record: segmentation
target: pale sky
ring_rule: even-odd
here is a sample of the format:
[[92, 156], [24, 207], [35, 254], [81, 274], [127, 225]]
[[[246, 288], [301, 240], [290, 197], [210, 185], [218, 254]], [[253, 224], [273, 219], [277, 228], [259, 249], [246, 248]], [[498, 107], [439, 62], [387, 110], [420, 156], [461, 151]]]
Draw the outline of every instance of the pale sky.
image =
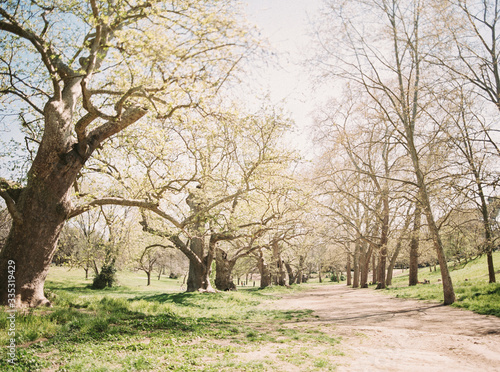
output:
[[263, 80], [265, 85], [265, 89], [269, 90], [272, 100], [276, 102], [283, 100], [285, 108], [296, 122], [299, 130], [294, 141], [300, 147], [310, 147], [307, 139], [309, 135], [307, 127], [312, 122], [311, 115], [317, 101], [305, 69], [301, 64], [308, 50], [311, 40], [308, 34], [311, 28], [310, 24], [315, 18], [323, 0], [246, 0], [248, 20], [259, 28], [263, 37], [267, 38], [277, 52], [281, 67], [271, 67], [264, 72]]

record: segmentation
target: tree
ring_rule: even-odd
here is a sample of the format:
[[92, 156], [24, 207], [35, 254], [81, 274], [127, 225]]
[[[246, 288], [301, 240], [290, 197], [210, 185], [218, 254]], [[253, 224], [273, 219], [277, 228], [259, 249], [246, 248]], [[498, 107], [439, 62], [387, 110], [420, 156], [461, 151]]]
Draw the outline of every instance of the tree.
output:
[[170, 248], [174, 248], [172, 247], [165, 246], [161, 244], [152, 244], [145, 247], [142, 253], [139, 258], [138, 263], [138, 268], [146, 273], [147, 277], [147, 286], [151, 285], [151, 275], [154, 269], [158, 264], [165, 249]]
[[85, 278], [88, 279], [89, 270], [93, 270], [95, 275], [99, 275], [98, 262], [104, 258], [105, 238], [106, 233], [101, 216], [101, 209], [79, 216], [71, 221], [71, 223], [65, 225], [58, 241], [58, 248], [54, 256], [55, 262], [67, 262], [70, 267], [81, 267], [85, 272]]
[[[167, 238], [189, 258], [190, 264], [187, 291], [213, 291], [209, 278], [212, 263], [216, 255], [217, 242], [228, 241], [254, 234], [253, 229], [265, 224], [275, 216], [275, 210], [266, 203], [260, 208], [259, 204], [269, 188], [273, 189], [273, 179], [280, 178], [280, 171], [286, 168], [292, 156], [282, 147], [281, 137], [289, 125], [288, 120], [275, 112], [264, 109], [255, 114], [243, 116], [237, 113], [197, 116], [192, 115], [182, 131], [175, 132], [178, 143], [186, 149], [182, 167], [173, 167], [168, 160], [157, 154], [148, 154], [141, 157], [140, 161], [144, 169], [141, 190], [144, 196], [157, 198], [155, 205], [166, 204], [169, 214], [157, 207], [149, 209], [151, 217], [144, 212], [143, 224], [145, 231]], [[150, 156], [156, 161], [150, 162]]]
[[[325, 25], [331, 29], [334, 21], [339, 26], [334, 37], [328, 29], [317, 33], [320, 38], [320, 66], [326, 75], [340, 77], [361, 88], [370, 101], [370, 105], [383, 121], [389, 123], [399, 135], [401, 144], [405, 149], [411, 161], [414, 183], [418, 190], [418, 197], [431, 234], [441, 270], [444, 300], [445, 305], [455, 302], [455, 295], [440, 234], [433, 212], [429, 180], [422, 163], [422, 149], [428, 144], [418, 135], [427, 129], [423, 117], [432, 114], [429, 108], [432, 101], [428, 99], [426, 90], [432, 88], [433, 67], [424, 60], [433, 44], [424, 42], [432, 39], [423, 33], [421, 26], [426, 20], [426, 2], [418, 0], [399, 1], [393, 0], [374, 0], [344, 3], [340, 6], [329, 1], [326, 17], [329, 17]], [[370, 35], [362, 28], [370, 20]], [[339, 44], [347, 53], [332, 53], [339, 50]], [[330, 35], [330, 41], [321, 35]]]
[[420, 232], [421, 228], [421, 223], [422, 211], [420, 205], [417, 200], [415, 204], [414, 217], [412, 232], [410, 239], [409, 265], [409, 286], [413, 286], [418, 284], [418, 275], [419, 253]]
[[476, 217], [477, 222], [481, 221], [484, 238], [482, 250], [487, 256], [488, 275], [490, 284], [496, 282], [492, 251], [495, 246], [492, 224], [492, 212], [495, 208], [489, 204], [487, 193], [491, 186], [496, 184], [497, 175], [492, 161], [492, 155], [495, 151], [491, 141], [491, 130], [486, 123], [487, 117], [480, 114], [482, 105], [475, 102], [474, 93], [460, 84], [448, 93], [456, 99], [450, 100], [443, 100], [440, 105], [446, 116], [447, 121], [450, 125], [445, 128], [445, 132], [448, 137], [449, 146], [455, 153], [455, 166], [462, 177], [460, 181], [455, 183], [455, 189], [470, 203], [475, 205], [476, 213], [481, 217]]
[[[18, 1], [3, 2], [0, 9], [1, 57], [2, 81], [1, 79], [2, 105], [17, 115], [37, 148], [29, 170], [21, 184], [0, 180], [0, 195], [5, 201], [14, 222], [0, 258], [0, 283], [6, 283], [6, 265], [9, 260], [16, 261], [16, 306], [35, 306], [49, 304], [43, 293], [44, 281], [55, 250], [59, 234], [65, 221], [85, 209], [72, 207], [71, 196], [76, 179], [87, 161], [109, 138], [145, 117], [156, 120], [171, 117], [182, 109], [199, 105], [203, 97], [219, 90], [249, 47], [235, 17], [236, 10], [229, 1], [201, 1], [179, 0], [169, 2], [157, 1], [113, 2], [92, 0], [76, 4], [64, 1], [23, 3]], [[0, 300], [5, 303], [7, 298], [7, 287], [1, 286]]]
[[440, 15], [434, 19], [438, 33], [444, 41], [438, 53], [430, 54], [433, 60], [452, 72], [455, 78], [458, 78], [471, 84], [477, 88], [477, 93], [485, 100], [492, 103], [500, 110], [500, 62], [498, 53], [500, 49], [499, 33], [500, 29], [500, 2], [496, 0], [481, 1], [477, 0], [448, 0], [436, 3], [436, 13]]
[[[323, 192], [323, 207], [326, 207], [331, 215], [330, 219], [339, 218], [339, 225], [344, 225], [345, 234], [339, 234], [350, 252], [349, 242], [355, 242], [353, 254], [355, 275], [354, 286], [359, 286], [358, 274], [362, 274], [362, 286], [367, 285], [368, 263], [371, 258], [379, 261], [375, 265], [377, 269], [373, 276], [373, 282], [377, 283], [378, 288], [386, 288], [386, 270], [389, 245], [398, 216], [398, 210], [402, 209], [401, 202], [408, 186], [404, 178], [406, 173], [405, 154], [399, 151], [394, 130], [384, 122], [364, 111], [365, 102], [358, 104], [352, 95], [347, 97], [345, 104], [330, 104], [334, 109], [324, 109], [324, 115], [317, 121], [318, 130], [321, 134], [320, 144], [326, 149], [317, 170], [320, 187]], [[365, 129], [370, 125], [370, 131]]]
[[260, 246], [255, 244], [257, 239], [257, 236], [249, 236], [245, 239], [241, 237], [234, 242], [228, 241], [229, 249], [223, 249], [220, 245], [216, 248], [215, 261], [216, 262], [215, 285], [216, 289], [224, 291], [236, 290], [236, 286], [233, 280], [233, 270], [239, 259], [247, 257], [260, 248]]

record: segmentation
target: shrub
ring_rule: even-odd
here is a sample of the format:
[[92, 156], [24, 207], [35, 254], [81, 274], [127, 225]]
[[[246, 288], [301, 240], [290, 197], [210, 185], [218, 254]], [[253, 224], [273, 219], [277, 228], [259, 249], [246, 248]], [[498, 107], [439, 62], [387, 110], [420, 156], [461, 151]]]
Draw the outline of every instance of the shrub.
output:
[[115, 263], [114, 259], [110, 264], [106, 264], [102, 267], [101, 271], [94, 279], [92, 286], [93, 289], [103, 289], [106, 287], [111, 287], [117, 283], [116, 274], [116, 268], [114, 267]]
[[333, 282], [338, 282], [346, 280], [346, 279], [345, 275], [341, 274], [339, 277], [338, 274], [335, 273], [331, 275], [330, 280]]

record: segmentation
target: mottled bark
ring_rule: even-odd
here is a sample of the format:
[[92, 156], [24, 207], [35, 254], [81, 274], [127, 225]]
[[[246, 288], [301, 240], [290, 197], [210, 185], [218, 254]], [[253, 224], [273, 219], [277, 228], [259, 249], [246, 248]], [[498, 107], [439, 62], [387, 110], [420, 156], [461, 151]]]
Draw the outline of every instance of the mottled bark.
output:
[[286, 274], [283, 261], [281, 257], [280, 251], [280, 247], [277, 241], [272, 242], [273, 263], [273, 267], [272, 278], [273, 284], [283, 286], [286, 284]]
[[284, 263], [284, 264], [287, 271], [289, 281], [288, 281], [290, 286], [294, 284], [295, 284], [296, 279], [296, 275], [294, 274], [292, 266], [287, 262]]
[[353, 259], [353, 269], [354, 267], [353, 276], [353, 282], [352, 287], [355, 288], [359, 288], [360, 284], [360, 266], [361, 268], [360, 261], [360, 245], [357, 241], [355, 244], [355, 249]]
[[260, 283], [260, 288], [265, 288], [271, 285], [271, 273], [269, 269], [268, 264], [266, 263], [262, 253], [261, 251], [257, 257], [258, 264], [257, 265], [260, 275], [261, 278]]
[[36, 157], [29, 172], [27, 184], [19, 193], [14, 206], [16, 212], [13, 216], [13, 223], [4, 247], [0, 255], [0, 281], [2, 285], [0, 293], [2, 303], [7, 304], [7, 268], [9, 260], [16, 261], [16, 306], [28, 306], [51, 305], [44, 295], [44, 282], [54, 254], [60, 232], [72, 208], [70, 200], [71, 188], [86, 159], [81, 157], [72, 147], [70, 127], [74, 106], [74, 98], [70, 92], [78, 89], [79, 79], [73, 79], [67, 83], [66, 100], [51, 100], [44, 109], [46, 129]]
[[364, 242], [360, 247], [360, 258], [359, 262], [360, 268], [360, 288], [368, 288], [368, 280], [370, 264], [370, 260], [372, 255], [373, 248], [370, 246], [366, 247]]
[[409, 286], [414, 286], [418, 284], [418, 272], [419, 250], [420, 233], [421, 223], [421, 208], [418, 202], [417, 203], [414, 214], [414, 220], [413, 229], [410, 241], [409, 279]]
[[370, 283], [374, 284], [377, 283], [378, 279], [378, 273], [377, 256], [376, 251], [372, 253], [371, 261], [372, 269], [372, 282]]
[[347, 282], [346, 284], [347, 286], [351, 286], [352, 285], [352, 281], [351, 264], [351, 256], [350, 252], [347, 252], [347, 256], [346, 271]]
[[214, 257], [208, 251], [207, 255], [204, 248], [205, 244], [203, 237], [192, 237], [190, 244], [190, 250], [199, 258], [195, 260], [189, 257], [189, 268], [187, 282], [187, 292], [193, 292], [197, 291], [206, 292], [215, 292], [210, 282], [211, 265]]
[[237, 260], [229, 260], [227, 254], [223, 249], [217, 248], [215, 256], [216, 266], [216, 270], [215, 285], [217, 290], [226, 291], [232, 290], [236, 290], [236, 286], [234, 283], [232, 276], [232, 271]]
[[408, 229], [411, 222], [411, 216], [408, 215], [406, 218], [405, 224], [403, 229], [398, 238], [395, 250], [394, 250], [393, 254], [390, 259], [388, 268], [387, 273], [386, 282], [386, 286], [390, 286], [392, 283], [393, 273], [396, 262], [401, 250], [403, 241]]

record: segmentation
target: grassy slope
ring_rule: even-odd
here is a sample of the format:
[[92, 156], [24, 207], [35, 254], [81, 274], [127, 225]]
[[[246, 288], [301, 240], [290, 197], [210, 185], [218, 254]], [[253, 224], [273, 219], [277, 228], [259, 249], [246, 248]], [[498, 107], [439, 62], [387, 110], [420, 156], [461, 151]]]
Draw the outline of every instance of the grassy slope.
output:
[[[335, 358], [341, 353], [334, 348], [341, 340], [325, 333], [315, 325], [299, 325], [296, 321], [311, 317], [310, 311], [274, 311], [258, 305], [273, 300], [283, 292], [296, 291], [301, 289], [272, 288], [261, 291], [251, 288], [237, 292], [212, 294], [194, 293], [179, 293], [180, 281], [171, 279], [153, 280], [151, 287], [146, 287], [145, 277], [137, 273], [121, 273], [121, 287], [99, 291], [86, 288], [90, 281], [82, 280], [82, 272], [52, 267], [46, 284], [55, 305], [50, 309], [35, 309], [23, 314], [18, 311], [16, 321], [16, 338], [18, 362], [14, 368], [8, 365], [4, 356], [0, 357], [0, 371], [166, 371], [262, 371], [299, 369], [304, 371], [331, 370], [335, 368]], [[0, 345], [8, 345], [9, 339], [6, 330], [8, 322], [6, 313], [0, 313]]]
[[[453, 306], [465, 308], [481, 314], [486, 314], [500, 316], [500, 283], [488, 284], [486, 256], [485, 256], [468, 263], [467, 265], [454, 268], [450, 267], [452, 279], [457, 300]], [[429, 268], [424, 268], [419, 271], [419, 281], [429, 280], [431, 284], [422, 284], [412, 287], [408, 287], [408, 275], [402, 275], [394, 278], [392, 287], [388, 289], [390, 293], [398, 297], [443, 301], [442, 286], [438, 280], [442, 277], [439, 269], [435, 272], [429, 272]], [[500, 267], [500, 252], [495, 252], [493, 257], [496, 268]], [[497, 281], [500, 282], [500, 273], [497, 273]]]

